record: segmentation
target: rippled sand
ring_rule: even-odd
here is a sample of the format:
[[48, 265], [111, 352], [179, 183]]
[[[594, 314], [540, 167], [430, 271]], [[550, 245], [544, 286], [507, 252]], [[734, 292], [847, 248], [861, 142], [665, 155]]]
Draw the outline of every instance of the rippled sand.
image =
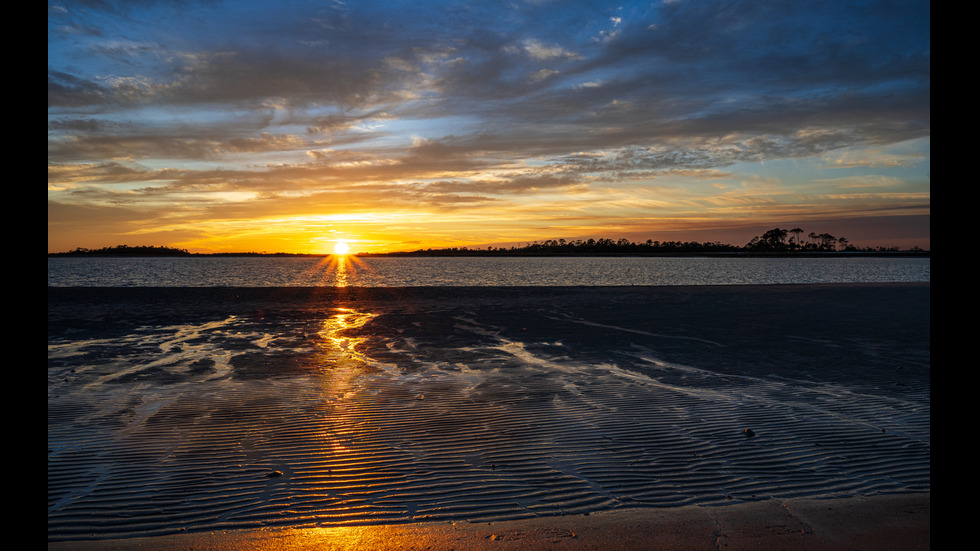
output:
[[929, 285], [898, 285], [582, 288], [48, 289], [48, 541], [97, 539], [274, 526], [327, 526], [393, 524], [430, 521], [497, 521], [640, 507], [718, 506], [772, 499], [845, 497], [930, 492]]

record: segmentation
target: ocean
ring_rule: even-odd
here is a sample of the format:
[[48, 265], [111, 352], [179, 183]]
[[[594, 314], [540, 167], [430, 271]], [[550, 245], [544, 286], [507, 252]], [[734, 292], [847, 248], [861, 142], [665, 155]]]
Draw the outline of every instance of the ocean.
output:
[[914, 257], [830, 257], [810, 258], [788, 257], [473, 257], [174, 257], [104, 258], [52, 257], [48, 259], [48, 287], [276, 287], [309, 286], [370, 287], [481, 286], [587, 286], [700, 285], [923, 282], [930, 282], [930, 259]]

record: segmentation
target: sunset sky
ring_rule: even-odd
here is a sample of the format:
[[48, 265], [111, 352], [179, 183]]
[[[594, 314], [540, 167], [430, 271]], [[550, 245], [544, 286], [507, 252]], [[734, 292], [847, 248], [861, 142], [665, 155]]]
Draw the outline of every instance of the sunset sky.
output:
[[662, 0], [635, 2], [523, 0], [501, 1], [82, 0], [48, 3], [48, 252], [129, 244], [179, 247], [195, 252], [330, 252], [340, 238], [361, 252], [529, 243], [536, 240], [593, 238], [716, 241], [740, 245], [774, 227], [843, 236], [855, 246], [929, 246], [930, 192], [930, 3], [926, 1], [814, 1]]

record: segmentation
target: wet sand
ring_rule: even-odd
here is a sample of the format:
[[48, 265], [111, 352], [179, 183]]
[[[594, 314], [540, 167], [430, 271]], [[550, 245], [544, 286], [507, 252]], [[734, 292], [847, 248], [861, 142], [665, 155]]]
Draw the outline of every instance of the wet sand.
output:
[[447, 550], [470, 551], [541, 550], [762, 550], [834, 551], [843, 549], [880, 550], [930, 550], [930, 498], [928, 494], [904, 495], [828, 500], [797, 499], [751, 503], [724, 507], [686, 507], [662, 509], [626, 509], [589, 514], [491, 523], [441, 523], [298, 529], [286, 528], [230, 531], [91, 542], [48, 543], [48, 551], [117, 551], [139, 549], [146, 551], [225, 551], [268, 550], [287, 551], [310, 550], [334, 551], [360, 549], [385, 550]]
[[577, 288], [231, 289], [49, 289], [48, 468], [48, 549], [324, 549], [711, 548], [746, 549], [929, 548], [929, 284], [709, 287]]

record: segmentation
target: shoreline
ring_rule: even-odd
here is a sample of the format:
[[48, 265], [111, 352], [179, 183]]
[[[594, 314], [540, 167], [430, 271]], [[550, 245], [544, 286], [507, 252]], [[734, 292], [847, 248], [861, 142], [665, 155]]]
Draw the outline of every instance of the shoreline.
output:
[[924, 550], [930, 548], [930, 493], [917, 493], [833, 499], [804, 499], [768, 500], [727, 506], [625, 509], [584, 514], [482, 523], [446, 522], [338, 527], [246, 529], [107, 540], [48, 542], [48, 551], [119, 551], [137, 548], [144, 551], [231, 551], [260, 550], [294, 551], [312, 549], [331, 551], [354, 549], [407, 549], [491, 551], [557, 549], [561, 550], [730, 549], [774, 550], [779, 549], [825, 551], [844, 549], [881, 550]]
[[784, 257], [807, 258], [874, 257], [908, 257], [931, 258], [931, 251], [897, 250], [893, 251], [721, 251], [699, 252], [695, 251], [681, 252], [593, 252], [586, 253], [514, 252], [492, 252], [473, 250], [465, 252], [442, 252], [438, 251], [416, 252], [351, 253], [343, 255], [332, 253], [251, 253], [247, 252], [231, 253], [145, 254], [74, 253], [70, 252], [47, 253], [48, 258], [192, 258], [217, 257], [317, 257], [345, 256], [371, 258], [386, 257], [570, 257], [743, 257], [764, 257], [775, 258]]

